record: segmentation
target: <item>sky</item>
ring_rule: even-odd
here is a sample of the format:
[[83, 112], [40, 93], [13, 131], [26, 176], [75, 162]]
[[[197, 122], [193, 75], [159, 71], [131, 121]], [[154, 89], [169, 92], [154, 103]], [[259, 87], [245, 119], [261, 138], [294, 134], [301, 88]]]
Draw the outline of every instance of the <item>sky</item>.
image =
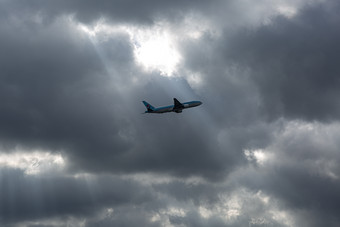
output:
[[[0, 0], [0, 225], [6, 227], [74, 227], [111, 226], [198, 227], [202, 226], [223, 227], [340, 227], [340, 100], [340, 28], [340, 2], [336, 0], [180, 0], [147, 0], [143, 1], [133, 0], [71, 0]], [[183, 102], [195, 100], [202, 101], [202, 105], [179, 113], [144, 114], [143, 99], [155, 106], [171, 105], [174, 97]]]

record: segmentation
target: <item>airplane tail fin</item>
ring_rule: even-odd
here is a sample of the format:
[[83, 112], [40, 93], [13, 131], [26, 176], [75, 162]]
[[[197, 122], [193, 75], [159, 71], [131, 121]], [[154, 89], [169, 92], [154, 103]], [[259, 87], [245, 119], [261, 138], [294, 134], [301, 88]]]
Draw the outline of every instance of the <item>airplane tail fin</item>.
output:
[[143, 101], [143, 103], [147, 109], [148, 112], [151, 112], [156, 108], [152, 106], [152, 105], [145, 101]]

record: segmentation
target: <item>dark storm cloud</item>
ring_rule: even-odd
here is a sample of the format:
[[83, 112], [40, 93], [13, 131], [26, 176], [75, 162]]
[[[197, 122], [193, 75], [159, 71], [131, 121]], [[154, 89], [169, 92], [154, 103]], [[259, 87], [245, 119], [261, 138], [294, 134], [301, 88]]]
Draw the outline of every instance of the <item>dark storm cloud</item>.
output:
[[[295, 17], [289, 18], [279, 16], [272, 18], [268, 24], [254, 28], [232, 29], [228, 27], [223, 32], [222, 36], [218, 37], [210, 33], [206, 33], [199, 41], [184, 43], [186, 65], [194, 71], [202, 73], [205, 78], [206, 87], [211, 89], [210, 86], [216, 89], [214, 95], [222, 98], [227, 105], [231, 105], [230, 111], [237, 111], [241, 107], [248, 108], [244, 105], [237, 105], [236, 100], [240, 100], [250, 106], [250, 111], [238, 111], [243, 114], [248, 114], [260, 110], [262, 115], [270, 119], [276, 119], [280, 117], [297, 118], [309, 120], [327, 120], [338, 119], [339, 113], [339, 81], [338, 76], [340, 72], [337, 62], [339, 55], [339, 39], [340, 33], [338, 27], [340, 19], [338, 13], [340, 6], [337, 1], [327, 1], [327, 2], [302, 8]], [[240, 117], [241, 121], [245, 119], [254, 120], [254, 115]]]
[[190, 213], [184, 217], [176, 216], [171, 216], [169, 219], [171, 224], [175, 225], [176, 226], [182, 225], [187, 226], [209, 226], [218, 227], [227, 226], [223, 221], [217, 218], [215, 218], [203, 219], [199, 214], [195, 212], [192, 212]]
[[[285, 163], [280, 165], [272, 166], [263, 170], [251, 171], [254, 173], [249, 173], [247, 177], [243, 183], [248, 187], [256, 191], [260, 190], [274, 198], [279, 200], [280, 208], [288, 211], [292, 213], [298, 226], [318, 226], [322, 223], [328, 226], [337, 226], [339, 222], [338, 214], [339, 206], [339, 198], [338, 191], [340, 186], [338, 181], [318, 174], [309, 172], [304, 165], [293, 165], [290, 163]], [[244, 181], [239, 178], [239, 182]], [[314, 168], [318, 168], [316, 164]]]
[[134, 227], [143, 226], [147, 227], [148, 226], [154, 227], [158, 226], [162, 226], [161, 222], [157, 221], [150, 221], [151, 216], [147, 209], [143, 208], [138, 209], [129, 207], [125, 208], [123, 207], [122, 209], [118, 209], [114, 210], [113, 214], [108, 215], [104, 218], [94, 218], [91, 220], [86, 222], [85, 226], [87, 227], [96, 226], [108, 227], [113, 226], [129, 226]]
[[[112, 116], [105, 110], [106, 106], [103, 101], [98, 101], [105, 91], [98, 89], [98, 85], [102, 85], [107, 78], [104, 67], [89, 40], [72, 32], [73, 27], [68, 27], [67, 23], [59, 22], [52, 28], [42, 28], [38, 32], [24, 31], [17, 27], [13, 27], [10, 31], [2, 30], [1, 41], [1, 47], [7, 54], [1, 54], [1, 118], [1, 132], [3, 142], [15, 145], [18, 140], [25, 144], [44, 147], [45, 145], [50, 148], [57, 149], [74, 145], [69, 143], [58, 143], [72, 136], [74, 141], [80, 140], [84, 135], [84, 128], [91, 127], [93, 131], [111, 133], [107, 121], [112, 120]], [[92, 120], [94, 116], [103, 122], [96, 121], [96, 125]]]
[[[117, 34], [104, 41], [94, 44], [77, 30], [76, 24], [70, 25], [67, 18], [61, 17], [48, 25], [33, 20], [17, 21], [15, 26], [9, 27], [4, 23], [2, 27], [1, 46], [8, 55], [2, 55], [1, 97], [2, 101], [0, 121], [2, 126], [0, 130], [2, 146], [8, 148], [19, 146], [28, 149], [62, 150], [67, 158], [72, 161], [69, 165], [72, 170], [129, 172], [138, 171], [159, 171], [183, 176], [198, 175], [208, 176], [212, 179], [223, 177], [226, 169], [230, 170], [238, 163], [241, 156], [238, 152], [239, 147], [231, 149], [230, 153], [220, 149], [216, 140], [216, 132], [202, 117], [182, 115], [170, 115], [166, 121], [162, 115], [152, 117], [138, 114], [145, 110], [141, 102], [143, 98], [156, 105], [171, 105], [173, 96], [187, 102], [190, 96], [196, 99], [194, 93], [186, 81], [182, 79], [158, 78], [159, 74], [145, 75], [134, 65], [132, 49], [128, 35]], [[138, 84], [133, 84], [131, 78], [139, 74]]]
[[[86, 36], [77, 26], [77, 22], [90, 23], [102, 18], [115, 24], [122, 23], [151, 24], [159, 19], [171, 19], [175, 26], [188, 12], [199, 11], [206, 16], [223, 4], [217, 2], [197, 1], [117, 1], [113, 2], [67, 1], [31, 1], [29, 5], [19, 1], [2, 1], [0, 31], [0, 151], [9, 153], [19, 148], [28, 152], [35, 149], [62, 152], [69, 167], [67, 174], [91, 172], [92, 179], [65, 177], [27, 176], [19, 171], [1, 169], [0, 222], [16, 225], [18, 221], [41, 220], [66, 217], [86, 218], [86, 226], [160, 226], [166, 223], [189, 226], [265, 226], [261, 218], [252, 222], [252, 217], [265, 217], [272, 226], [287, 226], [284, 221], [276, 220], [271, 209], [294, 211], [293, 220], [301, 226], [320, 226], [322, 222], [334, 227], [340, 222], [336, 216], [339, 186], [337, 180], [324, 176], [328, 167], [338, 176], [340, 170], [331, 166], [331, 160], [338, 160], [336, 138], [323, 145], [312, 143], [318, 136], [302, 137], [306, 132], [288, 133], [291, 137], [280, 138], [288, 123], [282, 116], [287, 119], [324, 120], [338, 119], [338, 86], [336, 60], [339, 49], [338, 41], [339, 3], [331, 1], [305, 9], [292, 18], [274, 17], [269, 24], [250, 29], [246, 28], [230, 30], [229, 17], [216, 12], [211, 19], [220, 30], [219, 35], [206, 31], [200, 39], [182, 41], [181, 49], [184, 59], [180, 71], [184, 78], [165, 78], [154, 72], [143, 72], [134, 62], [133, 47], [127, 34], [116, 32], [102, 38]], [[141, 115], [145, 108], [140, 102], [144, 99], [157, 106], [171, 104], [173, 96], [182, 101], [201, 100], [204, 104], [196, 109], [186, 111], [181, 114]], [[151, 173], [174, 177], [170, 182], [146, 186], [134, 181], [123, 180], [119, 177], [101, 177], [100, 172], [119, 174]], [[278, 161], [264, 167], [258, 166], [247, 169], [248, 164], [243, 149], [255, 150], [260, 148], [273, 148]], [[199, 211], [200, 206], [212, 208], [212, 212], [231, 208], [220, 200], [222, 195], [231, 197], [235, 195], [241, 202], [237, 218], [227, 221], [215, 213], [206, 219]], [[188, 71], [198, 72], [203, 81], [195, 89], [184, 79]], [[260, 190], [278, 201], [278, 205], [266, 205], [256, 196]], [[186, 214], [165, 213], [172, 206], [185, 208]], [[185, 181], [189, 177], [203, 177], [203, 183], [190, 184]], [[114, 208], [105, 216], [96, 215], [96, 211]], [[324, 138], [329, 132], [323, 130], [318, 138]], [[239, 19], [235, 10], [231, 24]], [[156, 213], [161, 219], [151, 220]], [[320, 170], [313, 173], [314, 164]], [[243, 195], [243, 187], [250, 191]], [[31, 226], [44, 226], [42, 222]], [[301, 223], [306, 217], [310, 222]], [[340, 134], [335, 130], [330, 133]]]
[[248, 188], [255, 191], [261, 190], [268, 195], [275, 199], [279, 200], [280, 207], [294, 213], [296, 225], [301, 226], [320, 226], [322, 223], [328, 226], [337, 226], [339, 222], [338, 214], [339, 206], [339, 199], [338, 191], [340, 187], [338, 177], [340, 173], [338, 165], [339, 159], [338, 151], [339, 143], [338, 123], [336, 126], [329, 126], [320, 124], [311, 128], [305, 123], [299, 122], [286, 127], [272, 142], [264, 151], [272, 155], [267, 162], [248, 169], [242, 176], [237, 178], [237, 182], [244, 185]]
[[67, 217], [68, 215], [72, 215], [76, 217], [83, 217], [96, 215], [96, 213], [108, 208], [117, 209], [119, 212], [120, 207], [129, 206], [132, 204], [137, 207], [142, 206], [151, 210], [157, 207], [157, 201], [155, 204], [151, 189], [129, 180], [124, 180], [117, 177], [104, 176], [72, 177], [62, 177], [41, 178], [34, 176], [29, 176], [18, 170], [2, 168], [0, 174], [0, 181], [1, 185], [0, 198], [1, 203], [0, 208], [0, 222], [9, 224], [18, 221], [33, 220], [37, 220], [41, 218]]
[[250, 78], [259, 88], [263, 102], [263, 113], [271, 118], [275, 118], [280, 116], [310, 120], [326, 120], [339, 119], [339, 78], [340, 71], [338, 65], [340, 49], [339, 43], [340, 33], [338, 26], [340, 19], [338, 12], [340, 8], [339, 1], [328, 1], [327, 4], [321, 4], [304, 9], [292, 18], [278, 17], [272, 20], [270, 24], [254, 31], [238, 33], [236, 38], [226, 41], [225, 53], [228, 60], [239, 66], [249, 70]]
[[[208, 176], [212, 179], [223, 177], [226, 169], [230, 169], [239, 162], [239, 155], [235, 149], [229, 154], [219, 148], [216, 139], [216, 131], [201, 117], [193, 112], [191, 116], [187, 115], [154, 116], [140, 115], [144, 108], [141, 102], [144, 98], [156, 105], [171, 105], [173, 96], [186, 101], [190, 96], [195, 99], [194, 93], [186, 81], [182, 79], [159, 78], [158, 74], [146, 75], [134, 65], [132, 49], [127, 35], [121, 34], [112, 35], [109, 39], [93, 44], [73, 23], [62, 17], [48, 26], [30, 20], [17, 22], [16, 26], [9, 27], [2, 23], [1, 47], [8, 55], [1, 55], [1, 95], [0, 132], [3, 149], [10, 150], [19, 147], [27, 150], [34, 149], [61, 151], [70, 161], [69, 166], [72, 170], [128, 172], [141, 171], [159, 171], [183, 176], [198, 175]], [[132, 82], [134, 75], [139, 75], [137, 84]], [[184, 91], [187, 95], [179, 95]]]
[[[337, 226], [339, 222], [337, 215], [339, 209], [337, 192], [339, 188], [338, 180], [339, 170], [334, 164], [339, 160], [337, 139], [329, 139], [329, 135], [338, 136], [338, 131], [324, 131], [317, 128], [309, 132], [302, 132], [298, 130], [301, 125], [291, 126], [293, 130], [287, 134], [291, 135], [280, 142], [280, 147], [272, 150], [270, 144], [277, 140], [273, 135], [285, 135], [283, 130], [287, 125], [286, 121], [277, 120], [283, 117], [290, 120], [301, 119], [307, 121], [303, 123], [308, 129], [308, 121], [317, 120], [330, 124], [339, 119], [339, 68], [337, 62], [339, 55], [339, 3], [335, 1], [329, 1], [300, 10], [292, 19], [281, 16], [272, 18], [269, 24], [249, 29], [245, 28], [235, 33], [226, 29], [221, 37], [207, 32], [199, 41], [184, 43], [186, 65], [193, 71], [203, 75], [202, 93], [207, 94], [206, 98], [213, 98], [223, 104], [218, 106], [219, 112], [212, 111], [213, 119], [229, 127], [224, 135], [226, 140], [233, 138], [233, 142], [244, 139], [237, 150], [241, 151], [248, 146], [253, 149], [267, 147], [269, 151], [276, 153], [278, 161], [266, 168], [251, 169], [243, 182], [239, 177], [236, 181], [255, 191], [261, 190], [280, 200], [279, 207], [292, 211], [297, 226], [318, 226], [322, 225]], [[266, 122], [268, 118], [277, 123], [271, 126], [264, 124], [268, 131], [259, 129], [257, 122]], [[204, 102], [211, 110], [217, 108], [217, 104], [210, 100]], [[250, 133], [249, 137], [243, 137], [246, 132]]]
[[164, 18], [175, 21], [182, 19], [184, 15], [187, 11], [204, 10], [209, 9], [210, 5], [208, 2], [200, 0], [178, 1], [180, 0], [170, 1], [161, 1], [149, 0], [145, 1], [123, 0], [107, 1], [109, 0], [91, 1], [63, 1], [47, 1], [35, 0], [28, 3], [27, 2], [18, 0], [19, 1], [5, 1], [6, 6], [5, 7], [15, 13], [25, 12], [36, 13], [48, 20], [55, 18], [61, 15], [70, 14], [74, 15], [80, 21], [84, 23], [91, 23], [101, 18], [104, 18], [116, 22], [146, 24], [154, 23], [159, 18]]

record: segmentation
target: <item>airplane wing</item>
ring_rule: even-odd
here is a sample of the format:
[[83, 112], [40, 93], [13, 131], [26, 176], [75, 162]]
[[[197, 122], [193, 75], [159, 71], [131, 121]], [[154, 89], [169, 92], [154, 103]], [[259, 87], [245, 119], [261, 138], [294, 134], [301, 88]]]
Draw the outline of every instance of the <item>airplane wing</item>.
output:
[[174, 99], [174, 109], [183, 109], [184, 107], [185, 106], [181, 103], [175, 98]]

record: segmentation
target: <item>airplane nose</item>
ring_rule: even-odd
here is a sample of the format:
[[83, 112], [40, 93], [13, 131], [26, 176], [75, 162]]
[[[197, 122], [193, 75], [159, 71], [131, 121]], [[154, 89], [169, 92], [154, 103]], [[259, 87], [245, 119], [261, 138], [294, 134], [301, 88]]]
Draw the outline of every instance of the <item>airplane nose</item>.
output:
[[200, 100], [198, 105], [201, 105], [202, 103]]

